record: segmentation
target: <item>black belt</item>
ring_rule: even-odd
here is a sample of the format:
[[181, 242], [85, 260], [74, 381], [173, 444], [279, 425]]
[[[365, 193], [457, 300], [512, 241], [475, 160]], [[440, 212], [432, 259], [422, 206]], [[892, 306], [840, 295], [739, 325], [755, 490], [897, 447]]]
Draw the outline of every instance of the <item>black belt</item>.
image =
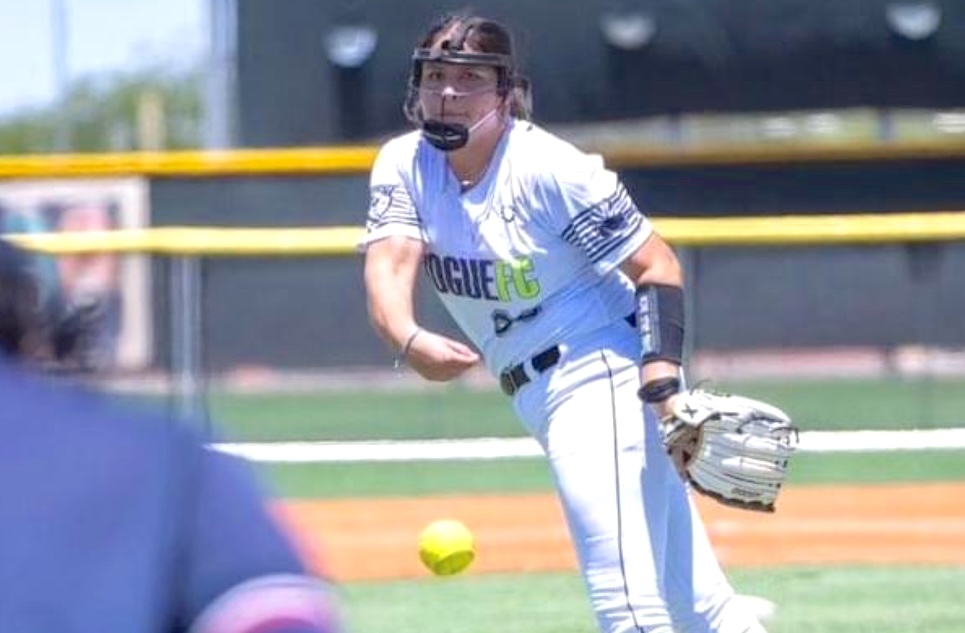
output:
[[[506, 395], [511, 396], [516, 393], [519, 389], [531, 381], [530, 377], [525, 368], [526, 363], [520, 363], [502, 372], [499, 378], [500, 387]], [[542, 373], [556, 365], [560, 358], [560, 351], [558, 346], [554, 346], [535, 355], [528, 362], [535, 371]]]
[[[516, 393], [519, 389], [531, 381], [530, 377], [525, 368], [525, 363], [521, 363], [501, 372], [499, 379], [500, 387], [505, 394], [511, 396]], [[533, 356], [529, 362], [538, 373], [542, 373], [556, 365], [560, 358], [559, 346], [553, 346]], [[635, 328], [637, 322], [636, 313], [632, 313], [623, 318], [629, 325]]]

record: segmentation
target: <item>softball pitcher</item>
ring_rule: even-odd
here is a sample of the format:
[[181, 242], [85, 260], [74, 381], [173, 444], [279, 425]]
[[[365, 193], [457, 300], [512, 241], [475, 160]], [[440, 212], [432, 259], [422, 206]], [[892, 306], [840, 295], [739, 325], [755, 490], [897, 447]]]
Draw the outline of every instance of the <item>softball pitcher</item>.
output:
[[[524, 426], [539, 441], [550, 463], [600, 631], [760, 633], [764, 629], [736, 599], [720, 568], [687, 491], [665, 453], [657, 423], [678, 395], [683, 336], [682, 274], [676, 257], [600, 157], [586, 154], [529, 122], [528, 85], [518, 74], [510, 35], [502, 24], [472, 15], [453, 15], [433, 25], [414, 52], [405, 112], [418, 129], [390, 140], [381, 149], [371, 174], [371, 200], [367, 222], [365, 276], [371, 318], [377, 332], [397, 351], [397, 358], [431, 381], [452, 380], [482, 361], [499, 382]], [[413, 308], [414, 288], [420, 269], [474, 347], [419, 327]]]

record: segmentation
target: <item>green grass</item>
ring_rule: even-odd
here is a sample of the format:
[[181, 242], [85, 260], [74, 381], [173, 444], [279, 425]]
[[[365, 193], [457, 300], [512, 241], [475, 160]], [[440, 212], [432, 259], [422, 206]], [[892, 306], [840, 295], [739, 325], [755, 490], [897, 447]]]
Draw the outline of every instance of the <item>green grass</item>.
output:
[[[459, 438], [493, 436], [504, 437], [520, 436], [525, 433], [513, 415], [508, 399], [496, 391], [474, 391], [455, 385], [445, 388], [405, 391], [352, 391], [297, 394], [211, 394], [210, 400], [211, 411], [227, 438], [240, 441], [325, 440]], [[739, 394], [760, 398], [781, 406], [806, 430], [933, 428], [965, 425], [965, 384], [959, 381], [894, 380], [834, 380], [785, 382], [775, 381], [722, 384], [720, 388]]]
[[[276, 464], [260, 466], [277, 495], [289, 498], [404, 497], [430, 495], [505, 494], [552, 491], [552, 483], [547, 464], [540, 458], [482, 461], [438, 461], [411, 463]], [[965, 481], [965, 450], [903, 452], [798, 454], [790, 471], [789, 485], [838, 484], [873, 484], [895, 482]]]
[[431, 578], [403, 581], [352, 583], [344, 585], [343, 591], [349, 629], [357, 633], [596, 633], [582, 582], [576, 574], [531, 573], [519, 574], [466, 575], [448, 578]]
[[489, 391], [479, 392], [454, 387], [445, 389], [369, 392], [355, 391], [308, 394], [227, 394], [211, 395], [210, 402], [212, 414], [229, 438], [240, 441], [333, 440], [459, 438], [489, 436], [507, 437], [523, 435], [523, 430], [513, 415], [508, 400], [501, 394]]
[[499, 493], [507, 494], [553, 490], [549, 470], [543, 459], [523, 459], [480, 461], [452, 461], [322, 464], [274, 464], [262, 467], [280, 497], [295, 498], [411, 497], [415, 496]]
[[[212, 414], [229, 440], [243, 441], [406, 439], [486, 437], [516, 437], [525, 434], [504, 395], [495, 391], [475, 391], [455, 385], [446, 388], [406, 391], [347, 391], [287, 394], [211, 394], [209, 401]], [[722, 384], [719, 388], [772, 402], [784, 408], [804, 430], [935, 428], [965, 425], [965, 384], [959, 381], [917, 381], [897, 380], [834, 380], [786, 382], [775, 381]]]
[[766, 597], [778, 605], [777, 616], [769, 627], [770, 633], [823, 633], [832, 631], [854, 633], [906, 633], [910, 632], [949, 633], [962, 630], [965, 619], [965, 566], [863, 567], [832, 567], [788, 568], [777, 570], [743, 570], [730, 573], [732, 582], [742, 592]]
[[[729, 574], [737, 592], [765, 597], [778, 605], [775, 617], [766, 623], [770, 633], [959, 633], [965, 620], [965, 567], [796, 567], [772, 570], [754, 569], [732, 570]], [[466, 576], [386, 582], [348, 583], [342, 588], [348, 623], [354, 633], [573, 633], [596, 633], [581, 579], [574, 573], [532, 573], [520, 574]]]
[[927, 451], [900, 451], [857, 453], [801, 453], [795, 456], [789, 475], [789, 485], [836, 484], [868, 484], [906, 482], [965, 481], [965, 450], [931, 450]]
[[773, 380], [764, 382], [721, 384], [723, 390], [764, 400], [776, 404], [785, 410], [806, 430], [935, 428], [965, 426], [965, 383], [959, 380], [931, 379], [905, 379], [894, 378], [877, 380], [859, 379], [820, 380], [791, 382]]

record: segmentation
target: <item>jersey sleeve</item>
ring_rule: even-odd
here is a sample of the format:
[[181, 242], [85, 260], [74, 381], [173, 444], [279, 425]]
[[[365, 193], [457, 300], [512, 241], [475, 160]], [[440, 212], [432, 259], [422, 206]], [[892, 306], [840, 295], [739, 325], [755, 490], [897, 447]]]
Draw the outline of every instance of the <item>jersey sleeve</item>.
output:
[[616, 268], [645, 242], [652, 232], [651, 223], [633, 201], [616, 173], [606, 168], [600, 156], [586, 154], [574, 150], [564, 161], [560, 159], [541, 178], [545, 199], [544, 204], [551, 216], [551, 222], [563, 240], [583, 251], [599, 274], [606, 274]]
[[408, 186], [402, 174], [402, 170], [406, 159], [404, 147], [399, 141], [391, 141], [382, 147], [375, 161], [370, 176], [370, 196], [366, 224], [366, 232], [359, 246], [364, 250], [367, 245], [390, 236], [402, 236], [422, 240], [421, 223]]
[[292, 632], [335, 633], [340, 629], [333, 587], [307, 570], [290, 539], [270, 511], [250, 465], [241, 458], [198, 446], [195, 452], [194, 470], [185, 492], [188, 509], [184, 543], [183, 613], [179, 619], [189, 625], [191, 633], [287, 633]]

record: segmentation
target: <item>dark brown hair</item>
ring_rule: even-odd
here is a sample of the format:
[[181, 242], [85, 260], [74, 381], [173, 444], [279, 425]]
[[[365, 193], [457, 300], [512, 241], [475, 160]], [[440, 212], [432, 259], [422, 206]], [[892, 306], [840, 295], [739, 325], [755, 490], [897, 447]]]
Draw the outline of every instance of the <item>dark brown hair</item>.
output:
[[[469, 10], [444, 15], [431, 25], [419, 42], [417, 48], [430, 48], [441, 44], [443, 48], [462, 50], [467, 47], [476, 52], [504, 55], [512, 60], [509, 68], [500, 69], [500, 94], [509, 100], [510, 112], [514, 117], [529, 120], [532, 115], [532, 103], [529, 80], [519, 74], [518, 59], [512, 35], [506, 26], [494, 20], [474, 15]], [[417, 87], [410, 84], [410, 93], [405, 106], [406, 116], [417, 122], [418, 116], [415, 111], [417, 107], [413, 92]]]
[[45, 327], [39, 299], [39, 289], [36, 278], [31, 269], [30, 256], [24, 251], [4, 239], [0, 239], [0, 350], [11, 356], [32, 355]]
[[104, 308], [99, 302], [88, 302], [76, 305], [63, 305], [59, 301], [55, 307], [41, 305], [41, 283], [35, 272], [31, 253], [0, 237], [0, 353], [35, 364], [48, 371], [62, 373], [95, 369], [96, 337], [103, 324]]

